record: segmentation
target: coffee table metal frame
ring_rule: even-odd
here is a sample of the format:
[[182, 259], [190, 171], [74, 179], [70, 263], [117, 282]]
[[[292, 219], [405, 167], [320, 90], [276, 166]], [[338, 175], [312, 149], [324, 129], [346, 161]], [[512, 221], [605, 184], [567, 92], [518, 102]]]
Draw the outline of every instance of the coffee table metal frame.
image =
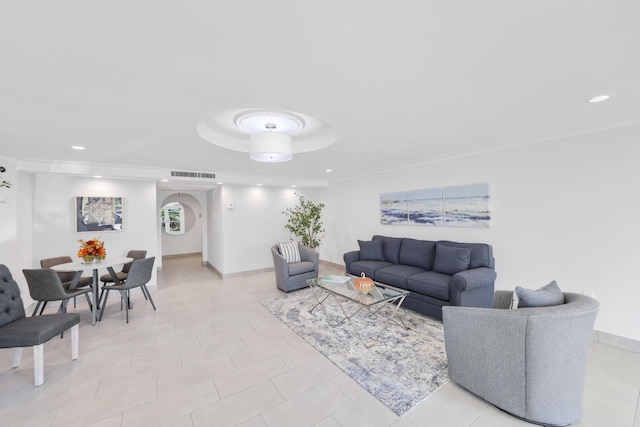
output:
[[[308, 312], [313, 313], [315, 308], [321, 305], [331, 296], [336, 301], [341, 310], [344, 317], [334, 325], [328, 322], [331, 327], [336, 328], [347, 320], [362, 344], [367, 348], [371, 348], [378, 340], [391, 321], [408, 330], [401, 316], [397, 316], [398, 311], [409, 291], [404, 290], [376, 282], [375, 287], [372, 291], [365, 293], [358, 291], [354, 286], [355, 277], [343, 283], [326, 280], [320, 278], [306, 280], [312, 289], [320, 290], [320, 292], [314, 292], [317, 302]], [[366, 309], [369, 315], [375, 315], [392, 303], [396, 303], [394, 307], [384, 318], [384, 322], [373, 341], [366, 343], [356, 325], [352, 319], [361, 312]], [[357, 304], [357, 309], [349, 314], [349, 306], [353, 306], [349, 302]]]

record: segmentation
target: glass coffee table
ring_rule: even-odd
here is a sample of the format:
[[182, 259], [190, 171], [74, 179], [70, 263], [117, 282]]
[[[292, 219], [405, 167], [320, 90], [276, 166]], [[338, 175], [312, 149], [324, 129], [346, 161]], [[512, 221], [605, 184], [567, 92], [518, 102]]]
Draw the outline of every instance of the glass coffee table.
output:
[[[316, 290], [315, 295], [318, 302], [309, 310], [310, 314], [317, 307], [321, 305], [331, 297], [336, 301], [341, 310], [344, 317], [335, 324], [329, 323], [334, 329], [346, 321], [348, 321], [361, 343], [367, 348], [373, 347], [390, 322], [393, 321], [408, 330], [401, 317], [397, 316], [398, 311], [409, 291], [404, 290], [380, 283], [374, 282], [374, 288], [368, 292], [360, 292], [353, 286], [357, 277], [339, 276], [326, 276], [328, 277], [306, 280], [311, 288]], [[361, 312], [365, 312], [365, 315], [375, 315], [379, 313], [383, 316], [384, 322], [373, 340], [369, 344], [365, 342], [357, 325], [352, 319]], [[390, 303], [394, 307], [389, 307]]]

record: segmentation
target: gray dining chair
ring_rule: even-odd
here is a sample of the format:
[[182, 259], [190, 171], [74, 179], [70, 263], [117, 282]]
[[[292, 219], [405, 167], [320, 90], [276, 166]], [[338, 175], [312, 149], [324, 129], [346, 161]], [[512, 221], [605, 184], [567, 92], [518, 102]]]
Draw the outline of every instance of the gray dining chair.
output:
[[[40, 259], [40, 265], [42, 269], [48, 269], [54, 266], [73, 262], [72, 258], [68, 256], [61, 256], [57, 257]], [[72, 271], [68, 272], [56, 272], [60, 278], [62, 283], [65, 288], [70, 289], [72, 288], [74, 277], [77, 273]], [[77, 283], [73, 287], [76, 288], [90, 287], [93, 282], [93, 278], [89, 276], [82, 276], [77, 279]], [[42, 311], [46, 307], [47, 303], [45, 301], [41, 309]], [[76, 301], [74, 297], [74, 308], [76, 305]]]
[[[54, 301], [62, 301], [58, 313], [65, 313], [68, 300], [84, 294], [91, 310], [93, 310], [91, 300], [88, 294], [92, 292], [92, 288], [66, 289], [61, 281], [59, 276], [56, 271], [49, 269], [24, 269], [23, 273], [26, 279], [31, 298], [37, 303], [31, 316], [35, 316], [41, 304]], [[40, 314], [43, 314], [41, 309]]]
[[127, 275], [126, 281], [117, 284], [109, 285], [104, 285], [102, 289], [105, 293], [101, 308], [99, 320], [101, 321], [108, 300], [109, 292], [114, 290], [121, 291], [121, 309], [124, 302], [126, 313], [126, 323], [129, 323], [130, 293], [131, 289], [139, 287], [146, 299], [148, 299], [155, 311], [156, 307], [146, 285], [151, 278], [153, 266], [155, 261], [155, 257], [133, 260]]
[[[121, 283], [126, 281], [128, 273], [133, 261], [126, 264], [124, 264], [122, 270], [118, 272], [115, 272], [115, 279], [117, 279], [117, 283]], [[147, 251], [145, 250], [130, 250], [126, 256], [133, 259], [134, 261], [138, 259], [142, 259], [146, 257]], [[105, 274], [100, 277], [100, 281], [105, 285], [108, 283], [115, 283], [114, 278], [111, 274]]]
[[[105, 274], [100, 277], [100, 281], [102, 282], [103, 286], [98, 299], [100, 305], [105, 291], [104, 286], [111, 283], [116, 284], [120, 284], [126, 281], [128, 274], [130, 268], [133, 261], [123, 265], [122, 270], [117, 272], [113, 272], [114, 274], [109, 273]], [[133, 259], [134, 261], [138, 259], [142, 259], [146, 257], [147, 251], [145, 250], [130, 250], [126, 256]], [[146, 300], [146, 294], [145, 297]]]

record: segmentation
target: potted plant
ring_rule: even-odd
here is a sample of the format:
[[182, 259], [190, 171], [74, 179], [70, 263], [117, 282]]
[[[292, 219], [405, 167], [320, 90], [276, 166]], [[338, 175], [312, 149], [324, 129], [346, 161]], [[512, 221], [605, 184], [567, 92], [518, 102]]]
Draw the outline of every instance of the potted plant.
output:
[[320, 244], [324, 231], [322, 219], [322, 211], [325, 206], [323, 203], [315, 203], [311, 201], [305, 200], [304, 196], [295, 193], [299, 199], [299, 203], [293, 208], [288, 208], [282, 213], [288, 216], [288, 220], [284, 227], [294, 235], [299, 237], [302, 245], [309, 247], [313, 249], [317, 248]]

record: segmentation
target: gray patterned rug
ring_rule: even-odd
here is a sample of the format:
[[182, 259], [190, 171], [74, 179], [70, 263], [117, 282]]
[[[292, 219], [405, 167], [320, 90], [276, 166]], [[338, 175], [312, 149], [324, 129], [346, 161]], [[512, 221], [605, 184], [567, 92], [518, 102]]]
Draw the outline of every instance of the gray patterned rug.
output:
[[[313, 293], [319, 290], [305, 288], [260, 303], [295, 332], [303, 338], [390, 409], [399, 415], [404, 414], [448, 381], [446, 356], [441, 322], [408, 310], [400, 309], [398, 313], [410, 330], [405, 329], [393, 322], [383, 331], [375, 345], [368, 349], [362, 344], [347, 321], [334, 328], [328, 326], [328, 321], [334, 326], [343, 316], [338, 304], [331, 297], [309, 314], [316, 301]], [[352, 320], [359, 326], [360, 333], [367, 344], [374, 341], [384, 320], [379, 313], [370, 317], [359, 315]]]

